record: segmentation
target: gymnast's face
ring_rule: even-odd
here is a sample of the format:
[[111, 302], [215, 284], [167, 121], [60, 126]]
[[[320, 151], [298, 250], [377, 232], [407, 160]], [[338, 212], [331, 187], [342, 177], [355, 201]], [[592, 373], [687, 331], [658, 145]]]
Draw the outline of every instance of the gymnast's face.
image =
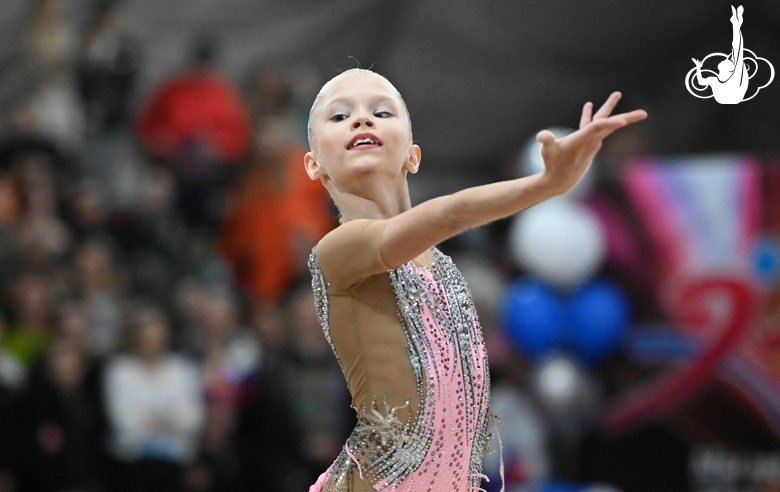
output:
[[419, 147], [412, 143], [410, 123], [406, 109], [394, 87], [383, 76], [363, 70], [343, 73], [326, 84], [319, 96], [311, 115], [312, 151], [307, 154], [306, 161], [307, 171], [312, 179], [322, 179], [327, 186], [330, 179], [338, 188], [351, 193], [360, 191], [348, 189], [367, 175], [380, 175], [393, 179], [406, 172], [416, 172], [419, 161]]

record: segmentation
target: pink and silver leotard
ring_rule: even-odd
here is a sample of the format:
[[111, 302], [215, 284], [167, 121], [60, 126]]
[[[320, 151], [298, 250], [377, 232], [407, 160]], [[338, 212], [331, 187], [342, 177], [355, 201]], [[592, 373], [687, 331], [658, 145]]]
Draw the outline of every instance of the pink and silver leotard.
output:
[[[323, 273], [315, 246], [309, 260], [309, 267], [312, 273], [316, 312], [327, 339], [343, 370], [353, 397], [353, 406], [358, 413], [358, 422], [336, 460], [311, 488], [309, 492], [358, 491], [479, 491], [484, 453], [491, 436], [488, 427], [490, 382], [484, 340], [467, 284], [450, 258], [434, 248], [420, 259], [370, 277], [346, 292], [333, 292]], [[394, 297], [392, 307], [386, 304]]]

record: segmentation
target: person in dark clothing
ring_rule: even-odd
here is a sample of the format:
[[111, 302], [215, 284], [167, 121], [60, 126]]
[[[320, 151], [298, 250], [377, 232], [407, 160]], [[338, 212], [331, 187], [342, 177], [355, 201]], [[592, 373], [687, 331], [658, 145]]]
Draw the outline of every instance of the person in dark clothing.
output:
[[236, 449], [240, 463], [239, 490], [247, 492], [261, 490], [269, 484], [275, 484], [274, 490], [285, 492], [305, 489], [308, 476], [300, 466], [302, 459], [299, 452], [301, 447], [299, 431], [293, 418], [292, 405], [280, 371], [281, 367], [276, 351], [264, 351], [262, 364], [256, 373], [244, 383], [243, 404], [239, 414], [239, 419], [236, 434]]
[[354, 415], [348, 410], [349, 394], [338, 386], [342, 376], [340, 368], [330, 355], [330, 350], [311, 309], [312, 293], [309, 279], [302, 277], [293, 283], [278, 306], [260, 308], [255, 315], [254, 323], [263, 347], [262, 361], [259, 369], [243, 388], [244, 399], [236, 435], [236, 443], [240, 461], [240, 490], [251, 491], [262, 490], [272, 482], [282, 492], [306, 490], [334, 450], [349, 433], [350, 426], [354, 425]]
[[3, 448], [13, 450], [6, 458], [18, 490], [57, 491], [68, 489], [95, 490], [101, 488], [97, 469], [101, 462], [100, 439], [100, 417], [99, 398], [94, 398], [87, 386], [88, 363], [86, 354], [70, 343], [64, 341], [55, 344], [32, 372], [28, 386], [10, 407], [4, 421], [14, 423], [6, 427]]
[[83, 47], [81, 56], [76, 65], [75, 70], [80, 95], [84, 104], [88, 123], [93, 131], [107, 131], [114, 130], [124, 121], [139, 69], [140, 55], [136, 41], [120, 28], [117, 9], [119, 3], [114, 0], [98, 0], [93, 19], [90, 23], [90, 30]]

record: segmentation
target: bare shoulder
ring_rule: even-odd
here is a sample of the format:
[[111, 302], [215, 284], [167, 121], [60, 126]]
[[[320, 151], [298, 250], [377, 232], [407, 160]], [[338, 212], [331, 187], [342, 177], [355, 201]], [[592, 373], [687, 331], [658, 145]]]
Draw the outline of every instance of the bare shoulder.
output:
[[380, 253], [381, 236], [388, 221], [375, 219], [356, 219], [347, 222], [334, 229], [321, 239], [316, 250], [316, 258], [325, 277], [332, 285], [340, 290], [345, 290], [354, 285], [362, 279], [389, 269], [382, 260]]

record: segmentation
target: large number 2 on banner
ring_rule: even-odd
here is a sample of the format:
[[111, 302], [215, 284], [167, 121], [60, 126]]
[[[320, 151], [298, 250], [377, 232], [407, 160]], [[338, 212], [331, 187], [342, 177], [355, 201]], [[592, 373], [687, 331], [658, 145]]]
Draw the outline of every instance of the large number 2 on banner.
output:
[[725, 278], [705, 278], [692, 281], [677, 289], [670, 306], [676, 321], [681, 325], [704, 336], [709, 335], [712, 340], [693, 363], [679, 370], [663, 375], [658, 379], [625, 395], [608, 407], [602, 416], [601, 426], [606, 432], [617, 433], [646, 421], [656, 415], [674, 409], [697, 394], [713, 376], [720, 362], [739, 342], [752, 325], [755, 297], [751, 288], [742, 280]]

